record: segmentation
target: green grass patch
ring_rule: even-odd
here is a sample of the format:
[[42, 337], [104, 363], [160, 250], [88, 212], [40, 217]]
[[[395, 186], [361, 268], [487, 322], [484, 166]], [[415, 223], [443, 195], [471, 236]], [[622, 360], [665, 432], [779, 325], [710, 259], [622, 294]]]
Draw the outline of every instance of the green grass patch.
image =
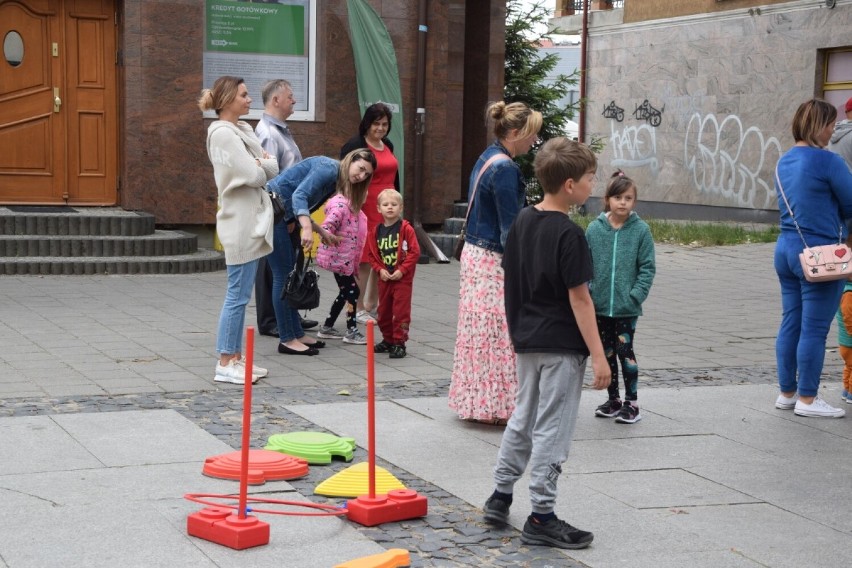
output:
[[[673, 244], [707, 247], [753, 243], [766, 243], [775, 242], [780, 231], [778, 225], [763, 225], [736, 223], [708, 222], [644, 219], [649, 225], [655, 242]], [[570, 217], [585, 230], [594, 217], [585, 216], [576, 214]]]

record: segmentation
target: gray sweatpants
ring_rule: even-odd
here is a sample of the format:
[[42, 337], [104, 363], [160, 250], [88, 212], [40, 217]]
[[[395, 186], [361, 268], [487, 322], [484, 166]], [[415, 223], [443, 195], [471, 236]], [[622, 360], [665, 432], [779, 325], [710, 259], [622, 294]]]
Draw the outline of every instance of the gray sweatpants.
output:
[[569, 452], [575, 427], [587, 357], [580, 354], [560, 353], [519, 353], [516, 358], [519, 385], [516, 397], [516, 407], [505, 429], [494, 471], [496, 489], [501, 492], [511, 494], [515, 483], [530, 463], [530, 493], [533, 512], [546, 514], [554, 510], [557, 491], [557, 481]]

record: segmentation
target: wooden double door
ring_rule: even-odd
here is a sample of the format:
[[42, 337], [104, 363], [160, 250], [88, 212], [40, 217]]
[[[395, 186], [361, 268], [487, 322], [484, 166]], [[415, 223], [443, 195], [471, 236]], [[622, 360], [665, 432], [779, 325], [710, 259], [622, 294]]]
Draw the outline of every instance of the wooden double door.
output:
[[114, 205], [117, 199], [118, 119], [116, 64], [116, 16], [114, 0], [0, 0], [0, 38], [3, 48], [0, 64], [0, 204]]

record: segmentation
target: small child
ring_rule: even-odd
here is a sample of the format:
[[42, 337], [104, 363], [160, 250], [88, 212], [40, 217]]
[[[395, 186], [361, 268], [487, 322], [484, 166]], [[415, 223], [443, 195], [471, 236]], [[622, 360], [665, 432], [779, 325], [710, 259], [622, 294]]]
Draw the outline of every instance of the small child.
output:
[[[358, 329], [356, 319], [356, 306], [360, 291], [356, 277], [368, 230], [366, 215], [360, 210], [367, 196], [367, 184], [357, 184], [359, 188], [355, 190], [355, 185], [349, 183], [338, 187], [338, 193], [329, 199], [325, 207], [325, 219], [321, 227], [337, 238], [320, 245], [317, 254], [317, 265], [331, 271], [339, 288], [339, 293], [332, 304], [328, 315], [317, 334], [317, 338], [330, 339], [341, 339], [345, 343], [362, 345], [366, 344], [366, 338]], [[342, 333], [333, 327], [345, 304], [347, 307], [346, 334]]]
[[[612, 375], [612, 381], [608, 388], [608, 401], [596, 408], [595, 415], [599, 417], [615, 417], [615, 422], [632, 424], [642, 420], [637, 403], [638, 367], [634, 351], [634, 339], [638, 316], [642, 315], [642, 304], [648, 295], [655, 275], [655, 249], [649, 226], [633, 211], [637, 198], [636, 184], [619, 169], [613, 174], [604, 196], [604, 210], [587, 228], [586, 235], [591, 251], [594, 268], [594, 276], [590, 288], [596, 311], [598, 328]], [[625, 402], [620, 401], [617, 366], [620, 361], [625, 390]]]
[[[838, 331], [838, 338], [839, 352], [845, 363], [843, 374], [843, 389], [841, 397], [847, 404], [852, 404], [852, 293], [852, 276], [850, 276], [845, 284], [839, 308], [836, 315]], [[849, 235], [846, 245], [852, 247], [852, 234]]]
[[402, 358], [406, 356], [406, 342], [408, 338], [411, 318], [411, 304], [414, 272], [421, 253], [414, 229], [407, 221], [401, 218], [403, 207], [402, 195], [392, 188], [381, 191], [377, 198], [377, 206], [384, 222], [371, 227], [367, 242], [370, 263], [374, 271], [379, 275], [378, 286], [379, 295], [378, 322], [383, 338], [374, 348], [375, 353], [389, 353], [389, 358]]
[[505, 301], [508, 329], [517, 358], [518, 387], [515, 409], [504, 432], [494, 472], [495, 490], [485, 503], [483, 516], [487, 522], [505, 524], [508, 519], [514, 485], [530, 464], [529, 490], [533, 512], [526, 520], [521, 536], [522, 543], [570, 549], [586, 548], [593, 541], [592, 533], [578, 529], [557, 518], [554, 512], [562, 463], [567, 459], [576, 422], [587, 358], [591, 354], [595, 389], [603, 389], [610, 383], [611, 377], [596, 325], [594, 306], [587, 286], [593, 274], [591, 255], [583, 231], [568, 216], [571, 207], [585, 202], [591, 192], [595, 177], [596, 157], [587, 146], [564, 138], [555, 138], [547, 141], [537, 153], [534, 162], [535, 174], [545, 192], [541, 203], [521, 210], [509, 230], [502, 261], [505, 277]]

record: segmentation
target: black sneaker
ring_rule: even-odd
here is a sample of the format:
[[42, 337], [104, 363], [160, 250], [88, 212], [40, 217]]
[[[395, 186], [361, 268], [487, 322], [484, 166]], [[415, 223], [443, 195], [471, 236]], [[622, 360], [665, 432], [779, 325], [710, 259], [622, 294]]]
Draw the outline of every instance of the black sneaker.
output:
[[406, 357], [406, 349], [405, 345], [392, 345], [389, 351], [389, 358], [398, 359]]
[[615, 422], [630, 424], [636, 423], [642, 419], [638, 406], [627, 401], [625, 402], [615, 419]]
[[385, 353], [389, 352], [393, 345], [383, 340], [381, 342], [374, 345], [374, 353]]
[[528, 517], [523, 529], [520, 539], [524, 544], [549, 546], [567, 549], [580, 549], [588, 547], [594, 539], [593, 533], [578, 529], [566, 522], [555, 517], [546, 523], [540, 523], [532, 517]]
[[509, 516], [509, 505], [504, 500], [497, 498], [492, 495], [486, 501], [483, 509], [484, 513], [483, 517], [485, 521], [494, 524], [507, 524]]
[[616, 416], [622, 408], [622, 401], [618, 399], [609, 400], [603, 404], [597, 407], [595, 412], [595, 416], [602, 417], [606, 417], [610, 418]]

